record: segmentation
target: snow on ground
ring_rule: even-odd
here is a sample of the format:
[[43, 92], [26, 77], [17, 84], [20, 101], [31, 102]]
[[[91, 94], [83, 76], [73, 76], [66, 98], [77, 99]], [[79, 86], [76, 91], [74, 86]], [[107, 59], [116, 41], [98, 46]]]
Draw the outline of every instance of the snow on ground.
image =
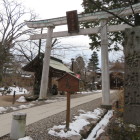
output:
[[100, 93], [103, 91], [101, 90], [96, 90], [93, 92]]
[[24, 109], [29, 108], [35, 105], [36, 104], [29, 104], [25, 105], [21, 105], [17, 108], [21, 109]]
[[7, 109], [8, 108], [0, 107], [0, 113], [2, 113], [6, 111]]
[[56, 99], [60, 99], [61, 100], [66, 99], [66, 97], [56, 97]]
[[2, 87], [1, 86], [0, 91], [3, 91], [4, 89], [4, 87]]
[[34, 140], [29, 136], [27, 136], [23, 138], [19, 138], [18, 140]]
[[56, 100], [46, 100], [45, 103], [52, 103], [58, 101]]
[[18, 110], [18, 108], [16, 107], [10, 107], [11, 109], [15, 111], [16, 110]]
[[31, 107], [35, 105], [36, 104], [27, 104], [25, 105], [20, 105], [16, 107], [11, 107], [13, 106], [9, 107], [0, 107], [0, 114], [5, 113], [7, 110], [12, 109], [13, 111], [22, 109], [26, 109]]
[[16, 101], [19, 102], [26, 102], [26, 100], [24, 96], [19, 97]]
[[54, 102], [66, 100], [66, 97], [56, 97], [49, 100], [46, 100], [45, 103], [53, 103]]
[[101, 121], [95, 126], [90, 134], [87, 139], [83, 139], [86, 140], [96, 140], [99, 136], [102, 132], [103, 133], [105, 128], [109, 122], [110, 119], [113, 115], [113, 110], [108, 111], [107, 113]]
[[75, 119], [79, 119], [77, 120], [81, 119], [85, 119], [86, 120], [92, 118], [92, 119], [96, 119], [100, 118], [101, 113], [103, 113], [103, 110], [99, 108], [98, 108], [93, 111], [95, 112], [88, 111], [90, 112], [85, 112], [84, 114], [80, 114], [80, 116], [75, 116]]
[[70, 130], [66, 132], [64, 131], [65, 127], [65, 125], [54, 126], [54, 127], [50, 129], [48, 133], [51, 135], [53, 135], [58, 137], [65, 138], [63, 137], [67, 138], [74, 135], [80, 135], [79, 133], [83, 128], [85, 126], [88, 124], [89, 124], [89, 123], [88, 119], [92, 118], [95, 119], [99, 119], [102, 113], [103, 113], [103, 109], [98, 108], [96, 109], [92, 112], [90, 111], [91, 112], [86, 112], [82, 110], [79, 111], [82, 112], [79, 116], [75, 116], [74, 118], [74, 122], [73, 120], [71, 124], [70, 122]]
[[[6, 94], [10, 95], [14, 95], [14, 91], [16, 95], [24, 94], [28, 94], [29, 93], [25, 88], [17, 87], [19, 86], [16, 87], [12, 86], [14, 87], [10, 86], [12, 87], [8, 87], [7, 91], [11, 92]], [[4, 89], [3, 86], [1, 89], [0, 87], [0, 92], [1, 92], [5, 90]], [[0, 97], [2, 94], [0, 93]]]
[[103, 91], [101, 90], [95, 90], [91, 91], [86, 91], [76, 92], [79, 94], [86, 94], [99, 93]]
[[22, 94], [28, 94], [29, 93], [25, 88], [17, 87], [9, 87], [8, 89], [11, 91], [9, 95], [13, 95], [15, 91], [16, 96], [17, 95]]

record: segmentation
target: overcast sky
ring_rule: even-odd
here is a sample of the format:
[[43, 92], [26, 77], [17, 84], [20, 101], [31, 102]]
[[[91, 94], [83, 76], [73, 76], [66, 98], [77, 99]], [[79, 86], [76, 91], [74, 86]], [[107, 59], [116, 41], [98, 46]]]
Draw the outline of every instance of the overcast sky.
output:
[[64, 16], [66, 15], [66, 11], [77, 10], [78, 10], [78, 14], [79, 13], [83, 11], [82, 5], [81, 7], [82, 1], [83, 0], [19, 0], [22, 1], [26, 7], [34, 10], [34, 11], [40, 15], [40, 17], [44, 19], [53, 18]]
[[[83, 10], [82, 5], [81, 7], [82, 1], [83, 0], [19, 0], [17, 1], [21, 1], [26, 7], [27, 8], [34, 10], [35, 13], [39, 14], [40, 19], [47, 19], [59, 17], [66, 16], [66, 11], [77, 10], [78, 13], [81, 13]], [[65, 61], [66, 60], [70, 61], [71, 58], [76, 56], [79, 55], [83, 55], [89, 59], [92, 53], [93, 52], [89, 49], [89, 45], [90, 41], [88, 37], [89, 36], [76, 36], [72, 37], [68, 37], [64, 38], [65, 37], [58, 39], [60, 40], [62, 44], [66, 44], [66, 46], [70, 46], [70, 45], [75, 47], [76, 49], [73, 48], [70, 52], [70, 49], [62, 52], [60, 53], [63, 53], [63, 57], [65, 57]], [[56, 31], [63, 31], [67, 30], [67, 26], [58, 26], [53, 30]]]
[[[18, 0], [16, 1], [21, 1], [26, 7], [27, 8], [34, 10], [35, 13], [39, 14], [40, 19], [47, 19], [59, 17], [66, 16], [66, 11], [77, 10], [79, 14], [80, 13], [83, 11], [83, 7], [81, 5], [83, 0]], [[90, 41], [88, 37], [89, 36], [74, 36], [76, 37], [72, 37], [60, 38], [61, 44], [66, 44], [66, 46], [74, 46], [75, 48], [70, 51], [70, 49], [60, 53], [63, 53], [63, 60], [70, 61], [71, 58], [73, 58], [78, 55], [84, 55], [85, 58], [89, 59], [92, 53], [93, 52], [89, 49], [89, 45]], [[67, 30], [67, 26], [64, 26], [60, 27], [60, 26], [54, 29], [56, 30], [53, 31], [66, 30]], [[115, 53], [116, 54], [110, 55], [110, 58], [113, 59], [117, 57], [119, 55]], [[99, 61], [100, 59], [100, 52], [98, 53], [99, 57]]]

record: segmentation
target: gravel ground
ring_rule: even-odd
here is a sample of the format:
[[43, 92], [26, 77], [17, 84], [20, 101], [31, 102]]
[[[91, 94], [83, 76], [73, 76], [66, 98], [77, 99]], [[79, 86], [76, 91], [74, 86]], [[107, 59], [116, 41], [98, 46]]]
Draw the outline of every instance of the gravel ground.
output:
[[[63, 139], [57, 138], [48, 134], [48, 129], [54, 126], [54, 125], [58, 125], [65, 121], [66, 111], [64, 111], [62, 112], [57, 114], [41, 120], [26, 127], [26, 134], [27, 136], [31, 136], [33, 139], [34, 140], [61, 140]], [[81, 105], [73, 108], [71, 110], [71, 120], [74, 116], [79, 115], [79, 114], [78, 110], [82, 110], [80, 109], [87, 111], [92, 111], [101, 105], [101, 98]], [[7, 135], [1, 138], [0, 139], [1, 140], [10, 140], [9, 135]], [[112, 100], [114, 100], [114, 96], [111, 96]]]

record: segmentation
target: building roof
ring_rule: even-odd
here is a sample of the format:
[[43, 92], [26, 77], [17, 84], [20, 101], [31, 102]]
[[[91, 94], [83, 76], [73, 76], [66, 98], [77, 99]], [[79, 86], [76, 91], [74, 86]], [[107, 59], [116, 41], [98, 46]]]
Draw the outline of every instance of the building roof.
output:
[[[70, 69], [63, 64], [62, 60], [59, 59], [51, 56], [50, 59], [50, 65], [49, 65], [51, 70], [54, 72], [62, 73], [61, 72], [73, 73]], [[22, 68], [24, 71], [33, 72], [35, 72], [37, 68], [42, 69], [43, 65], [43, 61], [44, 55], [42, 52], [39, 57], [38, 54], [34, 59]]]
[[52, 59], [50, 59], [50, 67], [54, 68], [55, 69], [63, 71], [69, 73], [73, 73], [71, 70], [62, 63]]
[[74, 75], [70, 73], [66, 73], [66, 74], [56, 80], [58, 81], [62, 79], [67, 75], [69, 75], [78, 80], [82, 80], [78, 78]]

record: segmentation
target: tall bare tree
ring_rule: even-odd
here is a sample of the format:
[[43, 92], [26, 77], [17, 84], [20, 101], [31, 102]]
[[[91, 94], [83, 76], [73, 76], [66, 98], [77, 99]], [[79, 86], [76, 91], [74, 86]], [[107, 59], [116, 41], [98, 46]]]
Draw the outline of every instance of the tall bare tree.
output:
[[12, 56], [11, 49], [15, 49], [14, 48], [17, 42], [25, 41], [27, 39], [25, 35], [29, 34], [33, 31], [30, 29], [28, 29], [26, 28], [24, 20], [28, 18], [30, 20], [34, 20], [36, 17], [37, 16], [30, 11], [26, 11], [25, 7], [20, 3], [17, 2], [13, 0], [12, 1], [6, 0], [1, 0], [0, 5], [1, 12], [0, 13], [0, 82], [2, 78], [2, 75], [4, 64], [8, 62]]

